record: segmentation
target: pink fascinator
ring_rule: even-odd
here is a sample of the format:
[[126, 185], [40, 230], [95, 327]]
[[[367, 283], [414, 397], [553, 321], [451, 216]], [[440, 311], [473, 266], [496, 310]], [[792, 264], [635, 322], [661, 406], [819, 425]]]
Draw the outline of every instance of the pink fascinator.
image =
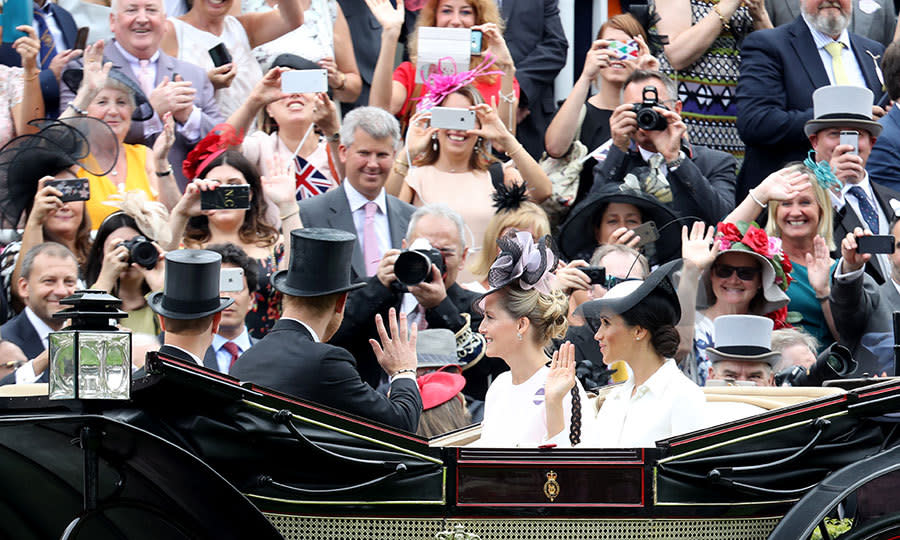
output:
[[549, 235], [542, 238], [535, 244], [529, 232], [511, 232], [497, 240], [500, 253], [490, 269], [488, 275], [488, 282], [491, 289], [485, 296], [507, 285], [516, 281], [523, 290], [529, 290], [533, 288], [544, 294], [551, 294], [555, 283], [555, 277], [552, 272], [557, 267], [558, 257], [552, 248], [552, 241]]
[[[489, 53], [485, 53], [485, 59], [473, 69], [467, 71], [459, 72], [455, 62], [451, 57], [445, 57], [440, 59], [437, 64], [437, 71], [429, 74], [423, 70], [422, 75], [423, 85], [425, 93], [419, 100], [417, 107], [417, 112], [429, 110], [441, 103], [446, 96], [473, 82], [479, 77], [490, 75], [503, 75], [502, 71], [490, 69], [496, 59]], [[445, 63], [452, 64], [451, 74], [444, 75]]]

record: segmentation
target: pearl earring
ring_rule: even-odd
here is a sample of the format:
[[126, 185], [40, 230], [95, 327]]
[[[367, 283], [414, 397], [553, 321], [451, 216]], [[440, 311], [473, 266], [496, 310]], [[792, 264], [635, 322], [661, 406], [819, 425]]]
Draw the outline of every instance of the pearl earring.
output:
[[433, 134], [432, 137], [432, 145], [433, 151], [437, 152], [438, 150], [437, 134]]
[[517, 334], [517, 339], [520, 341], [522, 341], [523, 337], [521, 333], [517, 333], [516, 336]]

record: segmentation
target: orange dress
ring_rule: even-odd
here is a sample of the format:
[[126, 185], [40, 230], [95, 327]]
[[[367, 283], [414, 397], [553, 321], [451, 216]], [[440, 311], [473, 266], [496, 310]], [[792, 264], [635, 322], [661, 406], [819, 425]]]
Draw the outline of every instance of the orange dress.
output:
[[[109, 175], [101, 177], [90, 174], [82, 170], [79, 175], [89, 179], [90, 193], [90, 198], [86, 203], [86, 209], [91, 220], [92, 230], [97, 230], [104, 219], [118, 209], [103, 202], [111, 200], [112, 195], [119, 193], [119, 187], [110, 179]], [[150, 200], [157, 201], [157, 196], [152, 190], [146, 170], [146, 161], [149, 148], [139, 144], [123, 144], [126, 157], [127, 171], [124, 188], [125, 191], [143, 190]]]

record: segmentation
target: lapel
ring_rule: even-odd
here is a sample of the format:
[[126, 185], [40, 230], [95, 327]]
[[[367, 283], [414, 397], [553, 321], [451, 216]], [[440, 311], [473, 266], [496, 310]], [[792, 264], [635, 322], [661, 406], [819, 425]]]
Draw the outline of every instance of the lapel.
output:
[[32, 359], [40, 354], [44, 349], [43, 344], [37, 332], [23, 311], [20, 315], [20, 320], [17, 325], [19, 334], [22, 340], [24, 346], [23, 351], [29, 359]]
[[[329, 227], [346, 231], [356, 235], [357, 233], [352, 214], [343, 184], [320, 196], [328, 198], [328, 207], [326, 220]], [[366, 277], [365, 265], [361, 245], [358, 238], [354, 245], [354, 249], [351, 264], [353, 270], [357, 276]]]
[[219, 370], [216, 352], [211, 344], [207, 349], [203, 359], [203, 363], [204, 367], [217, 371]]
[[175, 70], [174, 59], [160, 50], [160, 54], [157, 65], [155, 84], [159, 85], [164, 77], [168, 76], [170, 81], [174, 80]]
[[118, 68], [131, 78], [132, 80], [137, 81], [137, 75], [133, 72], [129, 63], [119, 51], [118, 47], [115, 44], [115, 39], [113, 39], [108, 46], [105, 47], [104, 51], [104, 55], [108, 60], [112, 62], [114, 66]]
[[792, 25], [790, 32], [793, 38], [790, 41], [793, 48], [799, 59], [798, 63], [806, 72], [814, 89], [824, 86], [828, 86], [830, 82], [810, 31], [802, 17], [798, 17]]
[[866, 84], [873, 92], [876, 101], [880, 98], [884, 91], [884, 86], [876, 68], [880, 63], [882, 55], [870, 50], [859, 43], [854, 38], [854, 34], [850, 33], [850, 39], [853, 51], [858, 64], [863, 74]]

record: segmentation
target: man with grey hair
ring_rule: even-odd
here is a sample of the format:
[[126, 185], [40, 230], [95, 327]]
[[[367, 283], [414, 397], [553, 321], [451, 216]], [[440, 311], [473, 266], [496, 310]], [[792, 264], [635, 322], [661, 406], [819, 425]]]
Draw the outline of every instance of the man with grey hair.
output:
[[360, 107], [347, 114], [343, 119], [340, 135], [339, 157], [344, 165], [345, 177], [340, 186], [323, 194], [299, 202], [299, 215], [304, 226], [340, 229], [355, 234], [357, 238], [351, 262], [352, 281], [367, 280], [367, 286], [350, 293], [343, 323], [330, 342], [348, 349], [357, 359], [359, 371], [367, 382], [376, 386], [383, 371], [375, 360], [367, 338], [377, 336], [374, 325], [374, 308], [383, 304], [382, 296], [395, 280], [392, 269], [408, 226], [414, 207], [386, 193], [384, 186], [392, 167], [401, 138], [399, 124], [393, 115], [377, 107]]
[[[606, 156], [597, 156], [598, 162], [594, 170], [594, 182], [590, 191], [598, 193], [606, 184], [622, 184], [648, 192], [670, 207], [678, 216], [697, 216], [711, 226], [721, 220], [733, 209], [737, 162], [730, 154], [690, 143], [687, 136], [687, 128], [680, 115], [682, 104], [679, 100], [675, 83], [664, 74], [656, 71], [637, 70], [628, 77], [623, 87], [622, 103], [613, 112], [610, 118], [611, 144], [600, 147], [607, 150]], [[640, 126], [634, 104], [641, 104], [652, 97], [656, 99], [656, 105], [651, 109], [658, 114], [659, 126]]]

